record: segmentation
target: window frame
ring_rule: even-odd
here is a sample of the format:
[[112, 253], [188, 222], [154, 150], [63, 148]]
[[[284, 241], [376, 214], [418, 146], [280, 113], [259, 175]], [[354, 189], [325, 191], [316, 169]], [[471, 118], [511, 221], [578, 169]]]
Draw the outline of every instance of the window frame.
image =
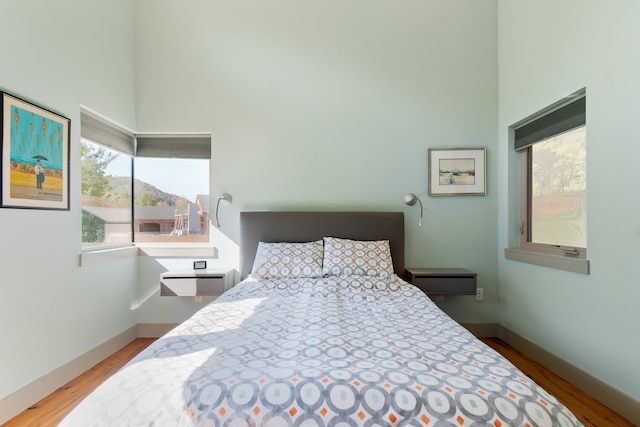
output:
[[[532, 138], [523, 146], [518, 148], [517, 131], [525, 126], [547, 117], [551, 114], [580, 100], [586, 100], [586, 89], [583, 88], [552, 105], [540, 111], [509, 127], [510, 150], [515, 147], [518, 165], [519, 175], [513, 177], [519, 179], [518, 191], [519, 223], [519, 248], [505, 248], [505, 257], [508, 259], [551, 267], [585, 274], [589, 274], [589, 262], [587, 258], [587, 247], [573, 247], [531, 242], [531, 212], [530, 208], [532, 195], [532, 146], [542, 140], [579, 127], [571, 125], [563, 131], [553, 132], [542, 131], [546, 136], [541, 139]], [[583, 119], [586, 127], [586, 106]]]
[[[211, 236], [212, 226], [208, 230], [208, 242], [178, 242], [172, 243], [135, 242], [135, 203], [133, 186], [135, 181], [135, 160], [139, 146], [144, 150], [140, 157], [185, 158], [197, 158], [211, 160], [211, 133], [136, 133], [83, 106], [81, 110], [81, 138], [98, 145], [114, 150], [131, 157], [132, 162], [131, 217], [131, 241], [126, 243], [83, 247], [79, 265], [89, 265], [121, 257], [115, 253], [125, 251], [126, 256], [145, 254], [153, 256], [215, 256], [216, 250], [211, 244]], [[135, 247], [134, 253], [128, 250]]]

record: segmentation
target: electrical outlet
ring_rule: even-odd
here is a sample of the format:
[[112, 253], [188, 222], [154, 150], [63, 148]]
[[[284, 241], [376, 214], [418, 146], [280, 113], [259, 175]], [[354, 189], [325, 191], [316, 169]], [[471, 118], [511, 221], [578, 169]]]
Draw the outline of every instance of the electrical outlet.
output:
[[483, 288], [477, 288], [476, 293], [476, 301], [483, 301], [484, 297], [484, 292]]

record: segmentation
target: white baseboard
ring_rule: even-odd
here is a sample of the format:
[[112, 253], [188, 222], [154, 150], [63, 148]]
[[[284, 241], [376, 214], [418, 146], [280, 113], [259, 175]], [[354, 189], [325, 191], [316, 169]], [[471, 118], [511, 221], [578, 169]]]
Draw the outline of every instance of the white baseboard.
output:
[[138, 338], [158, 338], [164, 335], [177, 326], [179, 324], [165, 323], [149, 323], [145, 324], [138, 324], [137, 327], [138, 334]]
[[116, 352], [137, 338], [137, 325], [128, 329], [69, 362], [0, 400], [0, 424], [4, 423], [28, 408], [70, 381]]
[[469, 331], [475, 336], [479, 338], [488, 337], [498, 337], [500, 330], [500, 325], [496, 323], [464, 323], [460, 324]]

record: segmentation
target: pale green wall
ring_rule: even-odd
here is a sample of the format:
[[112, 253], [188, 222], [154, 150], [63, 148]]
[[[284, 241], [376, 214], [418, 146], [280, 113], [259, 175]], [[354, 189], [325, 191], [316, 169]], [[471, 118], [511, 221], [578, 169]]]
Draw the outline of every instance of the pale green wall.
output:
[[67, 211], [0, 209], [0, 286], [2, 293], [0, 300], [0, 399], [21, 388], [137, 323], [136, 313], [130, 309], [131, 302], [136, 299], [136, 259], [126, 260], [103, 266], [78, 268], [78, 256], [81, 251], [81, 224], [79, 166], [79, 129], [80, 103], [92, 107], [128, 126], [135, 125], [133, 54], [133, 8], [129, 0], [68, 0], [64, 1], [0, 0], [0, 88], [71, 118], [71, 210]]
[[[486, 290], [486, 302], [478, 303], [470, 296], [447, 298], [443, 305], [457, 320], [467, 322], [496, 321], [497, 281], [497, 22], [496, 1], [408, 1], [400, 3], [381, 0], [362, 2], [336, 0], [309, 2], [294, 0], [262, 1], [191, 1], [188, 6], [171, 0], [141, 0], [137, 2], [137, 61], [138, 125], [140, 131], [204, 131], [213, 133], [212, 196], [229, 191], [234, 203], [221, 211], [224, 233], [237, 242], [239, 210], [284, 209], [399, 210], [407, 213], [407, 266], [467, 267], [479, 273], [480, 283]], [[427, 197], [427, 149], [433, 147], [487, 147], [488, 195], [480, 197]], [[140, 322], [156, 322], [167, 313], [169, 303], [153, 296], [142, 308]], [[420, 193], [425, 206], [424, 227], [417, 226], [419, 208], [409, 208], [401, 202], [406, 192]], [[143, 275], [144, 287], [148, 288], [157, 277], [150, 267]]]
[[[477, 271], [488, 300], [480, 304], [467, 297], [449, 298], [441, 305], [460, 322], [497, 322], [634, 397], [640, 398], [638, 346], [640, 287], [635, 263], [640, 257], [640, 202], [633, 182], [640, 137], [636, 122], [640, 110], [638, 2], [528, 1], [412, 1], [399, 6], [386, 2], [238, 2], [192, 1], [188, 7], [166, 0], [113, 1], [59, 0], [54, 2], [0, 0], [0, 87], [72, 118], [70, 212], [0, 209], [3, 296], [0, 300], [1, 343], [0, 399], [138, 322], [179, 322], [200, 306], [189, 302], [151, 297], [136, 312], [130, 307], [153, 286], [158, 270], [177, 265], [175, 260], [126, 260], [103, 266], [79, 268], [80, 236], [79, 167], [79, 110], [81, 103], [127, 126], [142, 131], [213, 131], [212, 195], [226, 190], [234, 195], [234, 204], [220, 213], [227, 237], [219, 236], [220, 264], [237, 265], [238, 212], [243, 209], [365, 209], [404, 210], [407, 215], [407, 264], [413, 266], [463, 266]], [[511, 208], [516, 202], [510, 165], [515, 156], [508, 147], [506, 126], [582, 87], [588, 88], [588, 243], [593, 272], [587, 276], [504, 260], [503, 249], [517, 228]], [[488, 195], [482, 197], [429, 198], [425, 194], [428, 147], [486, 147], [488, 151]], [[402, 205], [402, 196], [409, 191], [421, 193], [425, 208], [425, 226], [417, 228], [417, 209]]]
[[[139, 258], [79, 268], [81, 224], [79, 165], [79, 111], [82, 104], [125, 126], [140, 131], [213, 131], [212, 195], [226, 190], [234, 195], [234, 204], [220, 212], [224, 235], [215, 236], [220, 255], [216, 264], [237, 267], [238, 212], [243, 209], [321, 209], [404, 210], [407, 214], [407, 262], [414, 266], [463, 266], [478, 272], [488, 300], [481, 304], [466, 296], [444, 302], [458, 321], [494, 321], [497, 275], [497, 167], [497, 22], [495, 1], [410, 1], [399, 7], [383, 0], [364, 3], [326, 2], [190, 1], [188, 5], [170, 1], [0, 0], [0, 88], [59, 112], [71, 119], [71, 208], [70, 212], [0, 209], [3, 295], [0, 299], [1, 399], [138, 323], [180, 322], [202, 305], [183, 299], [160, 299], [154, 290], [159, 272], [190, 260]], [[487, 147], [489, 193], [486, 197], [427, 198], [427, 151], [429, 147]], [[420, 193], [425, 204], [425, 227], [417, 228], [417, 208], [406, 207], [401, 200], [408, 191]]]
[[[637, 269], [640, 258], [640, 193], [637, 186], [637, 160], [640, 156], [640, 82], [640, 2], [634, 0], [598, 1], [566, 0], [525, 1], [519, 0], [499, 3], [499, 206], [499, 311], [502, 324], [585, 371], [635, 398], [640, 400], [640, 314], [640, 276]], [[503, 251], [509, 241], [518, 240], [517, 187], [511, 183], [518, 175], [513, 165], [517, 158], [508, 142], [507, 127], [584, 86], [587, 92], [587, 175], [588, 257], [591, 261], [591, 275], [572, 273], [506, 260]]]
[[[49, 2], [0, 0], [0, 88], [41, 104], [72, 119], [71, 206], [70, 212], [0, 209], [3, 296], [0, 300], [1, 343], [0, 399], [137, 323], [179, 322], [200, 306], [188, 301], [152, 297], [136, 310], [131, 307], [154, 286], [158, 271], [177, 265], [177, 260], [125, 260], [98, 267], [77, 267], [80, 250], [79, 109], [82, 104], [138, 131], [204, 131], [213, 133], [212, 195], [228, 190], [235, 202], [221, 212], [224, 236], [217, 236], [221, 264], [237, 265], [238, 211], [245, 209], [363, 209], [404, 210], [407, 223], [407, 264], [413, 266], [463, 266], [477, 271], [488, 301], [477, 303], [470, 297], [449, 298], [441, 305], [460, 322], [500, 322], [541, 346], [636, 398], [640, 398], [638, 347], [640, 281], [633, 262], [640, 259], [640, 204], [633, 178], [639, 152], [637, 118], [640, 107], [638, 43], [638, 1], [479, 1], [475, 0], [386, 2], [192, 1], [187, 5], [166, 0], [111, 1], [59, 0]], [[588, 90], [589, 246], [592, 274], [585, 276], [504, 260], [503, 252], [518, 221], [507, 215], [516, 200], [508, 183], [511, 175], [506, 126], [584, 86]], [[483, 197], [430, 198], [426, 196], [428, 147], [487, 147], [488, 195]], [[409, 191], [420, 193], [425, 206], [425, 226], [417, 228], [417, 209], [402, 205], [402, 196]]]

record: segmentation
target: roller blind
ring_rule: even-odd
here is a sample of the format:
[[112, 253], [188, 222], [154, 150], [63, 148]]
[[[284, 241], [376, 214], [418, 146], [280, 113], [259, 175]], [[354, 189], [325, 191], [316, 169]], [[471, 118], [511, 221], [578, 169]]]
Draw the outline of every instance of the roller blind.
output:
[[88, 110], [81, 109], [81, 137], [130, 155], [140, 157], [182, 158], [211, 159], [211, 135], [203, 133], [175, 134], [159, 134], [154, 133], [136, 134]]
[[109, 147], [129, 155], [134, 155], [135, 149], [135, 138], [133, 133], [87, 110], [81, 109], [81, 137]]
[[581, 97], [552, 111], [522, 125], [515, 128], [515, 151], [522, 150], [536, 143], [551, 137], [576, 128], [586, 124], [586, 98], [583, 94]]
[[186, 158], [199, 159], [211, 159], [211, 134], [136, 134], [136, 157]]

